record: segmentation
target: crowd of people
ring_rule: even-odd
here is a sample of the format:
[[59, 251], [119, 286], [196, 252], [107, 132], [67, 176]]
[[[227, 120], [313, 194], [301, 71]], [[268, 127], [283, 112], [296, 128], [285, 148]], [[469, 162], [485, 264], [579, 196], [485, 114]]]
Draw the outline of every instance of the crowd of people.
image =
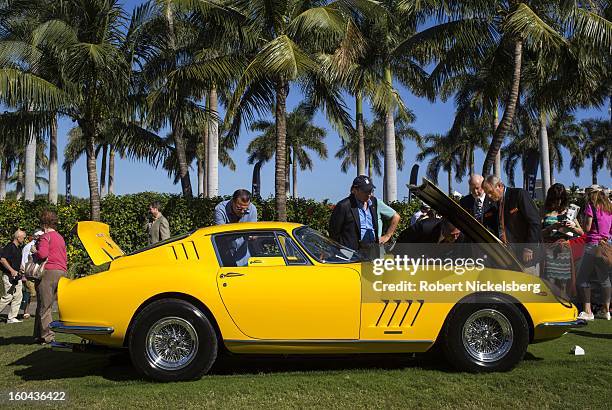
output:
[[[594, 185], [585, 191], [585, 208], [579, 213], [576, 204], [570, 204], [566, 188], [558, 183], [550, 187], [541, 211], [536, 207], [528, 192], [520, 188], [507, 187], [498, 176], [472, 175], [469, 180], [469, 193], [458, 201], [463, 208], [511, 249], [529, 272], [544, 277], [576, 298], [584, 306], [578, 318], [592, 321], [596, 317], [609, 320], [612, 282], [612, 203], [601, 187]], [[34, 338], [37, 343], [46, 344], [54, 341], [54, 335], [49, 326], [59, 280], [68, 272], [65, 240], [56, 230], [58, 221], [56, 212], [46, 210], [40, 216], [40, 227], [26, 240], [27, 233], [20, 229], [16, 230], [11, 241], [0, 251], [0, 268], [2, 275], [0, 313], [9, 305], [7, 324], [19, 323], [29, 318], [29, 302], [36, 295]], [[373, 194], [375, 187], [370, 177], [361, 175], [354, 179], [348, 196], [337, 203], [330, 217], [328, 232], [330, 237], [345, 246], [368, 257], [384, 254], [386, 246], [392, 243], [401, 218], [396, 211]], [[397, 236], [397, 243], [453, 243], [462, 241], [462, 233], [448, 218], [439, 216], [429, 205], [423, 203], [412, 217], [409, 226]], [[230, 199], [220, 202], [214, 209], [214, 223], [218, 225], [243, 222], [256, 222], [259, 218], [249, 190], [237, 189]], [[168, 220], [162, 215], [160, 202], [152, 202], [149, 206], [150, 221], [145, 226], [149, 246], [168, 239], [171, 235]], [[243, 239], [232, 248], [237, 260], [248, 260], [248, 238]], [[601, 309], [594, 315], [591, 300], [591, 288], [595, 284], [601, 293]], [[43, 273], [35, 278], [27, 276], [28, 265], [37, 264]]]
[[[51, 343], [54, 339], [54, 334], [49, 326], [52, 320], [52, 308], [56, 297], [58, 283], [61, 277], [66, 276], [67, 268], [67, 260], [66, 245], [64, 239], [57, 231], [58, 217], [54, 211], [46, 210], [40, 216], [41, 229], [35, 231], [26, 245], [22, 247], [26, 238], [26, 232], [20, 229], [16, 230], [13, 236], [13, 240], [3, 247], [0, 256], [0, 268], [2, 272], [3, 294], [0, 300], [0, 313], [5, 307], [10, 306], [7, 320], [8, 324], [19, 323], [30, 317], [28, 309], [31, 298], [36, 297], [36, 306], [34, 330], [34, 341], [41, 344]], [[33, 263], [35, 269], [41, 269], [41, 275], [35, 278], [28, 275], [29, 267]], [[18, 319], [19, 311], [23, 311], [22, 319]]]

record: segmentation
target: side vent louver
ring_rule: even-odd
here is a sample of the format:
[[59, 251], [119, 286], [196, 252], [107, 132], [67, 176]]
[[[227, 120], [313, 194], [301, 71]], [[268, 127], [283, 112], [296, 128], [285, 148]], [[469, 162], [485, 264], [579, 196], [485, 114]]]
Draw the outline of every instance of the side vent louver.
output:
[[413, 327], [421, 311], [424, 301], [420, 300], [415, 301], [411, 300], [383, 300], [384, 305], [378, 318], [374, 326], [379, 327]]
[[170, 256], [177, 260], [199, 260], [199, 253], [195, 244], [193, 241], [184, 241], [186, 242], [174, 243], [168, 246], [171, 251]]

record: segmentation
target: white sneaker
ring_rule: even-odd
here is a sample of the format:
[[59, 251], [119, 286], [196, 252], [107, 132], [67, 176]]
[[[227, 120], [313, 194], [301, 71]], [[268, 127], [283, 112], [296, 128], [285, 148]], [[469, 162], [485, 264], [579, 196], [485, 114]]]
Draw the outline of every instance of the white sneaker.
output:
[[578, 315], [578, 319], [580, 319], [588, 321], [593, 321], [594, 319], [594, 317], [593, 313], [590, 313], [590, 314], [583, 311]]
[[608, 312], [604, 312], [600, 311], [595, 315], [595, 318], [607, 320], [611, 320], [611, 315], [609, 311]]
[[22, 323], [22, 320], [21, 320], [14, 318], [12, 319], [8, 319], [6, 323], [9, 324], [18, 323]]

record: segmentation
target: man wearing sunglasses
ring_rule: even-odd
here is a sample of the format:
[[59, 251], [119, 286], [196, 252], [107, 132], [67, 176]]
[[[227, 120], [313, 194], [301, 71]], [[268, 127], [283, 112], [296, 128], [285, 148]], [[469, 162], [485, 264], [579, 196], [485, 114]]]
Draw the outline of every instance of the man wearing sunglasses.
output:
[[257, 222], [257, 210], [255, 206], [251, 201], [251, 194], [248, 190], [242, 189], [238, 189], [232, 194], [232, 199], [223, 201], [215, 207], [215, 224], [218, 225], [231, 223], [248, 222]]

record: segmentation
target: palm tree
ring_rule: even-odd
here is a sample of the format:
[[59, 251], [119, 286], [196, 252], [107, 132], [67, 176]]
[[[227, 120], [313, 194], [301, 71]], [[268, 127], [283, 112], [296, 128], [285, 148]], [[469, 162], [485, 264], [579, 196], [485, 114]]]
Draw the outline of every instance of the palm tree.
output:
[[479, 71], [481, 64], [488, 56], [483, 50], [497, 48], [496, 54], [507, 53], [511, 56], [510, 72], [507, 90], [504, 94], [505, 102], [505, 109], [488, 150], [483, 167], [483, 174], [488, 174], [495, 160], [496, 155], [502, 144], [504, 136], [512, 125], [519, 97], [520, 85], [522, 79], [523, 49], [527, 51], [555, 50], [566, 44], [566, 36], [574, 36], [604, 49], [609, 49], [612, 29], [609, 22], [601, 17], [602, 11], [597, 2], [559, 4], [552, 0], [540, 1], [497, 1], [483, 2], [478, 0], [468, 1], [446, 1], [445, 7], [438, 15], [450, 21], [446, 34], [439, 37], [439, 48], [436, 53], [439, 61], [432, 73], [432, 84], [438, 86], [457, 73]]
[[[378, 114], [372, 124], [364, 123], [364, 154], [366, 161], [366, 165], [367, 175], [382, 175], [382, 167], [384, 159], [385, 149], [385, 133], [384, 135], [385, 124], [384, 115]], [[397, 113], [394, 121], [396, 126], [395, 141], [397, 164], [397, 168], [401, 171], [405, 163], [404, 161], [405, 141], [409, 139], [421, 144], [421, 137], [418, 132], [410, 125], [414, 120], [414, 116], [411, 111], [407, 111], [407, 116], [401, 116]], [[343, 141], [340, 149], [336, 152], [335, 157], [342, 160], [341, 165], [341, 171], [346, 173], [350, 167], [358, 165], [359, 151], [359, 137], [357, 133], [353, 133], [351, 137], [348, 141]]]
[[448, 176], [448, 192], [450, 196], [453, 192], [452, 183], [452, 179], [453, 169], [455, 172], [455, 178], [459, 183], [461, 175], [461, 162], [455, 150], [455, 142], [447, 136], [439, 134], [429, 134], [424, 137], [422, 150], [417, 156], [417, 161], [422, 161], [430, 157], [427, 167], [426, 175], [435, 183], [438, 184], [438, 175], [440, 170], [446, 171]]
[[142, 67], [137, 73], [141, 94], [146, 97], [146, 125], [157, 132], [169, 124], [178, 166], [183, 196], [190, 198], [193, 194], [189, 174], [189, 164], [186, 149], [185, 128], [190, 125], [202, 129], [206, 128], [207, 142], [205, 146], [208, 160], [206, 165], [207, 191], [209, 195], [218, 195], [218, 95], [224, 92], [244, 68], [244, 58], [239, 54], [242, 34], [233, 14], [219, 2], [197, 2], [174, 0], [158, 0], [153, 4], [149, 3], [148, 17], [143, 21], [141, 31], [147, 34], [136, 59]]
[[[87, 165], [91, 218], [98, 221], [100, 217], [100, 203], [95, 156], [95, 143], [99, 124], [111, 115], [119, 112], [126, 118], [131, 108], [126, 100], [131, 68], [121, 47], [126, 38], [123, 29], [125, 22], [124, 13], [116, 1], [92, 0], [94, 1], [74, 0], [65, 2], [42, 2], [46, 7], [30, 6], [30, 13], [38, 13], [41, 22], [31, 33], [44, 53], [44, 57], [56, 61], [59, 78], [56, 85], [45, 81], [43, 76], [38, 77], [18, 68], [13, 74], [37, 85], [38, 90], [27, 86], [22, 87], [21, 99], [49, 111], [57, 109], [77, 122], [82, 131], [86, 144]], [[14, 52], [16, 47], [7, 49]]]
[[578, 177], [580, 170], [584, 165], [586, 159], [591, 159], [591, 164], [592, 184], [598, 184], [597, 173], [606, 166], [606, 163], [612, 177], [612, 138], [609, 137], [612, 135], [612, 128], [609, 122], [604, 120], [590, 119], [580, 121], [578, 135], [581, 138], [580, 149], [572, 158], [571, 163], [571, 167]]
[[246, 23], [249, 31], [257, 35], [258, 40], [249, 59], [248, 67], [241, 76], [236, 87], [233, 98], [229, 105], [227, 115], [232, 124], [229, 135], [237, 137], [243, 120], [252, 123], [255, 112], [263, 114], [262, 106], [275, 106], [275, 133], [276, 137], [275, 160], [275, 185], [276, 219], [286, 222], [287, 216], [286, 208], [287, 120], [286, 101], [291, 83], [303, 79], [309, 86], [306, 91], [310, 100], [320, 102], [316, 106], [323, 105], [328, 116], [336, 123], [346, 123], [338, 118], [346, 116], [338, 93], [330, 90], [330, 83], [326, 80], [317, 54], [324, 50], [333, 48], [340, 40], [345, 28], [344, 19], [341, 8], [352, 2], [341, 0], [330, 5], [319, 5], [313, 8], [313, 3], [268, 2], [261, 0], [231, 2], [231, 9], [240, 14]]
[[[297, 184], [297, 175], [298, 167], [302, 170], [312, 170], [313, 164], [312, 160], [306, 149], [312, 150], [321, 159], [327, 159], [327, 149], [324, 142], [326, 135], [326, 129], [313, 125], [314, 112], [308, 109], [307, 105], [302, 103], [287, 115], [287, 137], [286, 141], [287, 151], [287, 157], [291, 158], [292, 192], [293, 199], [298, 197]], [[251, 131], [257, 131], [262, 133], [250, 142], [247, 148], [249, 165], [260, 161], [269, 162], [275, 154], [275, 123], [265, 120], [261, 120], [251, 124]], [[287, 172], [287, 185], [289, 182], [289, 172]]]
[[[502, 156], [504, 160], [504, 169], [508, 177], [510, 185], [515, 185], [515, 168], [520, 160], [522, 169], [526, 169], [528, 157], [539, 157], [541, 150], [541, 126], [540, 119], [531, 112], [520, 105], [514, 126], [510, 133], [511, 142], [502, 149]], [[561, 171], [564, 164], [562, 149], [567, 149], [572, 156], [578, 155], [579, 148], [575, 134], [576, 130], [575, 120], [572, 114], [565, 112], [551, 117], [548, 135], [547, 150], [550, 154], [547, 168], [551, 170], [551, 178], [553, 170]]]
[[[420, 64], [424, 58], [423, 50], [412, 42], [417, 34], [417, 26], [427, 13], [428, 4], [397, 1], [381, 1], [372, 18], [367, 18], [361, 29], [366, 42], [364, 56], [356, 67], [359, 81], [353, 84], [358, 91], [358, 84], [371, 82], [374, 77], [377, 84], [376, 91], [370, 97], [376, 111], [384, 113], [385, 122], [384, 133], [385, 138], [384, 173], [384, 199], [389, 202], [397, 201], [397, 168], [398, 160], [396, 156], [395, 137], [396, 128], [395, 124], [396, 112], [403, 116], [407, 111], [403, 102], [394, 88], [393, 81], [397, 81], [418, 95], [423, 95], [427, 77]], [[367, 87], [365, 93], [374, 88]], [[365, 71], [367, 72], [360, 75], [359, 71]], [[375, 75], [366, 71], [375, 71]]]
[[[169, 176], [172, 177], [175, 184], [180, 182], [180, 169], [178, 163], [178, 157], [174, 146], [172, 136], [165, 137], [166, 153], [162, 161], [162, 167], [167, 171]], [[185, 150], [187, 162], [191, 164], [197, 158], [200, 147], [201, 130], [187, 127], [184, 131], [185, 142], [186, 140]], [[228, 167], [230, 170], [235, 171], [236, 165], [227, 149], [228, 144], [223, 141], [219, 145], [218, 158], [218, 162], [224, 166]]]

